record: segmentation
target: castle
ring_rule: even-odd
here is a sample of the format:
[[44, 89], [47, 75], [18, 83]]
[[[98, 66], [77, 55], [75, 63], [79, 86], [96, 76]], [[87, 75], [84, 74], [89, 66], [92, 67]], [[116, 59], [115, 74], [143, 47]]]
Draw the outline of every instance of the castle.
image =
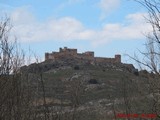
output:
[[93, 51], [89, 51], [82, 53], [77, 53], [77, 49], [73, 49], [65, 47], [63, 48], [59, 48], [59, 52], [45, 53], [45, 60], [59, 60], [65, 58], [76, 58], [82, 60], [87, 60], [91, 62], [96, 62], [101, 63], [101, 62], [116, 63], [121, 63], [121, 55], [115, 55], [115, 58], [98, 57], [96, 57], [94, 56], [94, 52]]

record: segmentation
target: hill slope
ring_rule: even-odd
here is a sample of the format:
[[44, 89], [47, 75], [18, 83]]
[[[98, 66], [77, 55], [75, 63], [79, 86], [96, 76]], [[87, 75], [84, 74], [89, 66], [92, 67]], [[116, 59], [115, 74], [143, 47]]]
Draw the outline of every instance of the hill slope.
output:
[[[22, 71], [27, 73], [28, 76], [27, 83], [29, 80], [30, 88], [34, 93], [35, 97], [32, 102], [36, 103], [35, 106], [36, 110], [43, 114], [44, 109], [48, 111], [48, 115], [56, 118], [62, 119], [72, 119], [72, 118], [80, 120], [110, 120], [115, 118], [116, 114], [121, 113], [128, 113], [132, 114], [137, 113], [152, 113], [152, 107], [154, 106], [153, 97], [151, 93], [148, 81], [150, 76], [150, 73], [139, 73], [139, 77], [131, 72], [136, 69], [131, 65], [121, 64], [111, 64], [107, 63], [99, 64], [88, 64], [87, 61], [83, 61], [73, 60], [68, 59], [61, 61], [46, 61], [42, 63], [37, 64], [33, 64], [27, 67], [23, 67]], [[42, 114], [38, 117], [44, 117]]]

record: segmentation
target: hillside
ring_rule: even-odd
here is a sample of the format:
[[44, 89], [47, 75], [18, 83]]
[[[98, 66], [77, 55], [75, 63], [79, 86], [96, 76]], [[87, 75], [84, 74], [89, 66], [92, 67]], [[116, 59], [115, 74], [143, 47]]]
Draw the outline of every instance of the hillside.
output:
[[150, 78], [152, 80], [153, 75], [143, 71], [138, 73], [135, 68], [131, 65], [121, 63], [117, 63], [111, 64], [112, 63], [92, 64], [88, 63], [88, 61], [81, 61], [74, 59], [65, 59], [57, 61], [50, 60], [37, 64], [30, 64], [32, 65], [22, 67], [22, 71], [27, 74], [27, 84], [29, 84], [33, 95], [35, 96], [32, 102], [34, 103], [35, 110], [39, 112], [38, 118], [44, 117], [43, 112], [45, 110], [48, 117], [51, 118], [63, 120], [67, 119], [68, 120], [74, 119], [79, 120], [110, 120], [115, 119], [115, 116], [119, 113], [126, 113], [130, 114], [139, 113], [139, 114], [146, 113], [153, 113], [152, 108], [154, 105], [152, 92], [150, 89], [149, 82]]

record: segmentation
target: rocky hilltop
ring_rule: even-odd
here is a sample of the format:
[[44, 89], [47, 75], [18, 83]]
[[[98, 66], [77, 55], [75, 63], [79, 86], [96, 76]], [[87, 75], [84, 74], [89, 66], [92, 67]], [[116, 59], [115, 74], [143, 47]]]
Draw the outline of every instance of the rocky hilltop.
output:
[[60, 52], [45, 53], [45, 61], [44, 61], [40, 63], [34, 63], [28, 66], [24, 66], [20, 69], [23, 71], [27, 71], [33, 73], [36, 71], [37, 72], [46, 72], [53, 69], [64, 69], [70, 67], [75, 68], [73, 67], [77, 67], [76, 66], [80, 68], [87, 66], [97, 66], [109, 69], [113, 69], [121, 71], [134, 72], [138, 72], [138, 70], [131, 64], [122, 63], [121, 60], [121, 55], [115, 55], [115, 58], [96, 57], [94, 57], [94, 52], [90, 51], [88, 51], [84, 53], [77, 53], [77, 49], [70, 49], [66, 47], [63, 48], [65, 49], [60, 48], [59, 51]]
[[86, 60], [82, 60], [75, 58], [76, 59], [68, 58], [64, 58], [60, 60], [46, 60], [43, 62], [39, 63], [35, 63], [31, 64], [28, 66], [24, 66], [20, 69], [23, 71], [26, 71], [31, 73], [40, 72], [46, 72], [53, 69], [64, 69], [70, 67], [75, 68], [76, 66], [80, 68], [87, 66], [94, 66], [101, 67], [107, 69], [111, 69], [121, 71], [132, 72], [130, 73], [138, 72], [138, 71], [132, 64], [118, 63], [111, 63], [105, 62], [91, 63], [90, 61]]

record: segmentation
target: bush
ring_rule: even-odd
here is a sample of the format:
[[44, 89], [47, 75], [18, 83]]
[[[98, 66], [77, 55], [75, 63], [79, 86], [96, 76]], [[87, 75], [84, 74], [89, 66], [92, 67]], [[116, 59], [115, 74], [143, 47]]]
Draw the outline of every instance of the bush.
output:
[[74, 70], [79, 70], [80, 69], [78, 65], [77, 64], [74, 68]]
[[91, 79], [87, 82], [90, 84], [98, 84], [97, 80], [95, 79]]
[[132, 69], [133, 74], [137, 76], [139, 75], [138, 69], [134, 69], [133, 71]]

